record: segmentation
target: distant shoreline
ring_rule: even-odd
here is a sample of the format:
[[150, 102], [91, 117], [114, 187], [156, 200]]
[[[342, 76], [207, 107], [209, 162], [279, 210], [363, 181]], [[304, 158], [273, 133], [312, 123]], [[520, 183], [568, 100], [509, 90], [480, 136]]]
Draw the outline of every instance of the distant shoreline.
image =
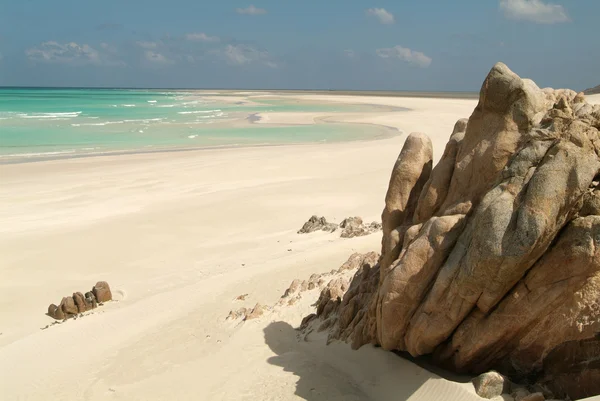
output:
[[372, 96], [395, 97], [443, 98], [474, 99], [479, 97], [479, 92], [463, 91], [443, 91], [437, 92], [431, 91], [377, 90], [337, 90], [315, 89], [234, 89], [212, 88], [147, 88], [125, 87], [39, 87], [17, 86], [0, 86], [0, 91], [5, 90], [15, 90], [19, 89], [36, 90], [105, 90], [109, 91], [114, 90], [151, 91], [174, 91], [197, 92], [201, 93], [206, 91], [217, 92], [221, 95], [237, 94], [241, 92], [248, 92], [270, 94], [316, 94], [320, 95], [325, 94], [353, 96]]

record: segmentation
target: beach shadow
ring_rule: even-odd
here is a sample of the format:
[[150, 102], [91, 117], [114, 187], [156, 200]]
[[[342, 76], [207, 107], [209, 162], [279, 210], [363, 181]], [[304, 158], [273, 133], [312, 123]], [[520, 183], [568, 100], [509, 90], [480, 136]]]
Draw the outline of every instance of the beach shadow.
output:
[[279, 321], [269, 324], [264, 330], [264, 341], [276, 355], [268, 359], [268, 363], [282, 367], [284, 371], [292, 373], [299, 378], [296, 384], [295, 394], [307, 401], [357, 401], [361, 400], [394, 401], [406, 400], [417, 393], [419, 389], [431, 376], [412, 363], [382, 350], [366, 349], [353, 352], [348, 344], [332, 344], [327, 346], [323, 337], [313, 341], [304, 341], [304, 336], [287, 323]]

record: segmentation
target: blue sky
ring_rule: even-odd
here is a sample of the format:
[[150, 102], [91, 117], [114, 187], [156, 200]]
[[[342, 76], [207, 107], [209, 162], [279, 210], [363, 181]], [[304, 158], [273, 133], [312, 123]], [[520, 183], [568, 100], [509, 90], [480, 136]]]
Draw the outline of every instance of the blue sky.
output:
[[98, 1], [66, 0], [0, 0], [0, 86], [87, 86], [134, 87], [353, 89], [443, 91], [478, 90], [485, 75], [496, 61], [502, 61], [520, 75], [534, 79], [540, 86], [567, 87], [579, 90], [600, 84], [600, 0], [434, 0], [406, 1], [308, 0], [300, 1], [272, 0], [207, 2], [202, 0], [108, 0]]

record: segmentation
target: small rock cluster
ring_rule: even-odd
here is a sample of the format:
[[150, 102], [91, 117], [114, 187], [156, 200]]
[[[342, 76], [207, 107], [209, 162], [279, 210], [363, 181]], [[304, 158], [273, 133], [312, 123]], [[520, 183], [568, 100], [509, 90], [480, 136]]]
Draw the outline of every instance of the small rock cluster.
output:
[[481, 397], [487, 399], [499, 399], [500, 397], [505, 401], [550, 401], [554, 400], [553, 395], [547, 388], [537, 385], [528, 388], [525, 386], [514, 383], [507, 378], [495, 371], [491, 371], [482, 374], [472, 380], [476, 393]]
[[[267, 306], [257, 303], [254, 307], [250, 308], [243, 307], [236, 310], [231, 310], [226, 320], [234, 320], [243, 319], [244, 321], [257, 318], [276, 307], [289, 306], [293, 305], [302, 298], [302, 293], [316, 289], [324, 289], [327, 283], [326, 279], [330, 278], [328, 286], [340, 280], [344, 281], [348, 283], [352, 274], [345, 278], [344, 273], [356, 271], [360, 268], [374, 266], [379, 259], [379, 254], [375, 252], [370, 252], [364, 254], [356, 253], [352, 254], [346, 262], [342, 266], [327, 273], [319, 274], [312, 274], [308, 280], [303, 280], [295, 279], [285, 291], [278, 302], [272, 307]], [[244, 300], [248, 294], [244, 294], [244, 296], [237, 297], [236, 300]], [[338, 295], [343, 295], [343, 292]]]
[[64, 297], [58, 306], [54, 304], [49, 305], [47, 314], [51, 317], [57, 320], [64, 320], [76, 316], [76, 315], [96, 308], [100, 304], [112, 300], [112, 295], [108, 282], [100, 281], [93, 287], [91, 291], [85, 293], [85, 295], [80, 292], [73, 293], [73, 295], [68, 297]]
[[338, 229], [338, 224], [327, 222], [326, 217], [320, 217], [313, 215], [303, 226], [298, 232], [298, 234], [304, 234], [319, 231], [333, 232]]
[[374, 222], [368, 224], [364, 224], [362, 218], [358, 217], [349, 217], [343, 220], [339, 225], [337, 224], [328, 222], [325, 217], [320, 217], [313, 215], [303, 226], [298, 232], [298, 234], [304, 234], [319, 231], [333, 232], [339, 229], [340, 227], [341, 231], [340, 237], [345, 238], [350, 238], [368, 235], [381, 230], [382, 227], [380, 223]]

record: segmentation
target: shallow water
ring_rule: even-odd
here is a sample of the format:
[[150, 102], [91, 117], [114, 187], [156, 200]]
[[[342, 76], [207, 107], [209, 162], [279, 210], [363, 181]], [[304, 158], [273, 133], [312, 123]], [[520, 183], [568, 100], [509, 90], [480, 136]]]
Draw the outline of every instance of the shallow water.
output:
[[233, 146], [340, 141], [372, 138], [382, 134], [382, 127], [359, 125], [325, 124], [302, 126], [233, 125], [236, 122], [252, 121], [254, 113], [267, 112], [345, 112], [368, 111], [372, 106], [339, 104], [314, 104], [285, 99], [253, 98], [247, 101], [234, 101], [226, 95], [206, 95], [196, 92], [104, 89], [64, 89], [0, 88], [0, 163], [31, 158], [51, 158], [88, 155], [116, 151], [140, 151], [217, 146]]

